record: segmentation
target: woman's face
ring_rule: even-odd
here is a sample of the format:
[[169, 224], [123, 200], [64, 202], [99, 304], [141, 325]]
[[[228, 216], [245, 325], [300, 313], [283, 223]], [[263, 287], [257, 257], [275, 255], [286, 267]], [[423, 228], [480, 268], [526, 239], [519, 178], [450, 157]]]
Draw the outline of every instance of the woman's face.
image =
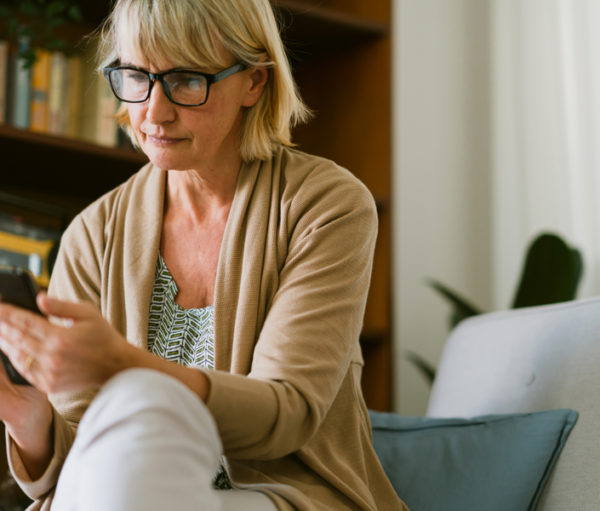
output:
[[[256, 77], [263, 72], [252, 68], [232, 75], [211, 85], [207, 102], [198, 107], [185, 107], [174, 104], [167, 98], [160, 83], [154, 83], [150, 96], [144, 103], [127, 103], [131, 126], [135, 133], [140, 146], [151, 162], [162, 169], [175, 170], [217, 170], [228, 163], [239, 165], [242, 119], [243, 108], [256, 104], [264, 87], [264, 80]], [[177, 67], [170, 62], [147, 62], [128, 54], [123, 54], [121, 61], [124, 65], [132, 65], [156, 73]], [[197, 69], [204, 72], [215, 73], [222, 69]]]

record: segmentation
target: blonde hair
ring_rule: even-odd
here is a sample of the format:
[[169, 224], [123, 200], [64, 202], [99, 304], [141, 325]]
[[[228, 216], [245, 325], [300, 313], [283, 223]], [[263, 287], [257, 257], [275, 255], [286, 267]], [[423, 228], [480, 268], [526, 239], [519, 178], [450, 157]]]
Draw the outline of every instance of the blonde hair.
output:
[[[268, 0], [119, 0], [100, 30], [100, 69], [118, 60], [124, 48], [151, 62], [168, 61], [183, 67], [227, 67], [230, 63], [223, 49], [238, 61], [250, 67], [264, 67], [268, 69], [268, 78], [263, 93], [255, 105], [246, 109], [244, 113], [240, 156], [246, 161], [270, 158], [276, 146], [280, 144], [291, 146], [291, 128], [298, 123], [308, 120], [311, 114], [299, 95], [284, 48], [272, 8]], [[119, 112], [118, 117], [135, 145], [136, 139], [124, 104]]]

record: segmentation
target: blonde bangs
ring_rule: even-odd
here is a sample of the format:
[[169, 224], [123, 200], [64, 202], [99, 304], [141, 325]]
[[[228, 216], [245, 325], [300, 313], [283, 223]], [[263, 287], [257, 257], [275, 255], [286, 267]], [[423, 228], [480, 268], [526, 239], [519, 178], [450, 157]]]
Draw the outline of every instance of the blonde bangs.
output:
[[168, 62], [176, 67], [219, 68], [227, 65], [227, 56], [223, 54], [221, 38], [218, 29], [208, 16], [189, 16], [189, 4], [193, 4], [197, 10], [198, 4], [189, 0], [179, 0], [175, 2], [169, 2], [167, 7], [160, 1], [151, 2], [134, 0], [126, 0], [118, 3], [109, 20], [111, 27], [109, 35], [113, 40], [109, 42], [116, 54], [116, 60], [125, 53], [129, 53], [144, 62], [151, 62], [158, 65], [162, 62]]

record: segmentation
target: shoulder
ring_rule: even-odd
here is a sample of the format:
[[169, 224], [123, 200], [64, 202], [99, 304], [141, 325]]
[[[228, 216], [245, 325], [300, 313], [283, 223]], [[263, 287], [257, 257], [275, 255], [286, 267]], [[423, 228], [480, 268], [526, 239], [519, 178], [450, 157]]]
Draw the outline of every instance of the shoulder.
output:
[[117, 187], [107, 192], [95, 200], [82, 210], [74, 219], [65, 233], [66, 238], [81, 234], [83, 230], [89, 234], [96, 233], [100, 234], [111, 228], [113, 223], [124, 214], [129, 207], [139, 207], [140, 197], [148, 193], [153, 181], [157, 181], [157, 173], [161, 172], [149, 163], [148, 163]]
[[308, 187], [327, 188], [335, 184], [343, 187], [347, 191], [355, 190], [356, 194], [364, 194], [371, 198], [370, 192], [362, 182], [348, 170], [327, 158], [310, 154], [296, 149], [282, 147], [276, 156], [287, 183], [299, 187]]
[[313, 155], [294, 149], [283, 148], [276, 154], [276, 159], [280, 168], [282, 185], [281, 196], [282, 203], [298, 213], [310, 211], [340, 215], [352, 213], [367, 217], [376, 222], [376, 208], [375, 201], [371, 192], [361, 181], [348, 170], [329, 159]]

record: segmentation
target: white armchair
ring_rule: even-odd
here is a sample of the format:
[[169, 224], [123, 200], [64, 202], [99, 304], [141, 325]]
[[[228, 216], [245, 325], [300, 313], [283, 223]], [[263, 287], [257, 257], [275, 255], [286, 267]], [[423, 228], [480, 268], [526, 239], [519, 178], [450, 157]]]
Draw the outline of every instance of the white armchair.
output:
[[464, 321], [452, 332], [445, 347], [431, 395], [427, 413], [431, 417], [464, 417], [569, 408], [578, 411], [579, 417], [552, 472], [536, 509], [546, 511], [590, 511], [600, 509], [600, 297], [552, 305], [487, 314]]

